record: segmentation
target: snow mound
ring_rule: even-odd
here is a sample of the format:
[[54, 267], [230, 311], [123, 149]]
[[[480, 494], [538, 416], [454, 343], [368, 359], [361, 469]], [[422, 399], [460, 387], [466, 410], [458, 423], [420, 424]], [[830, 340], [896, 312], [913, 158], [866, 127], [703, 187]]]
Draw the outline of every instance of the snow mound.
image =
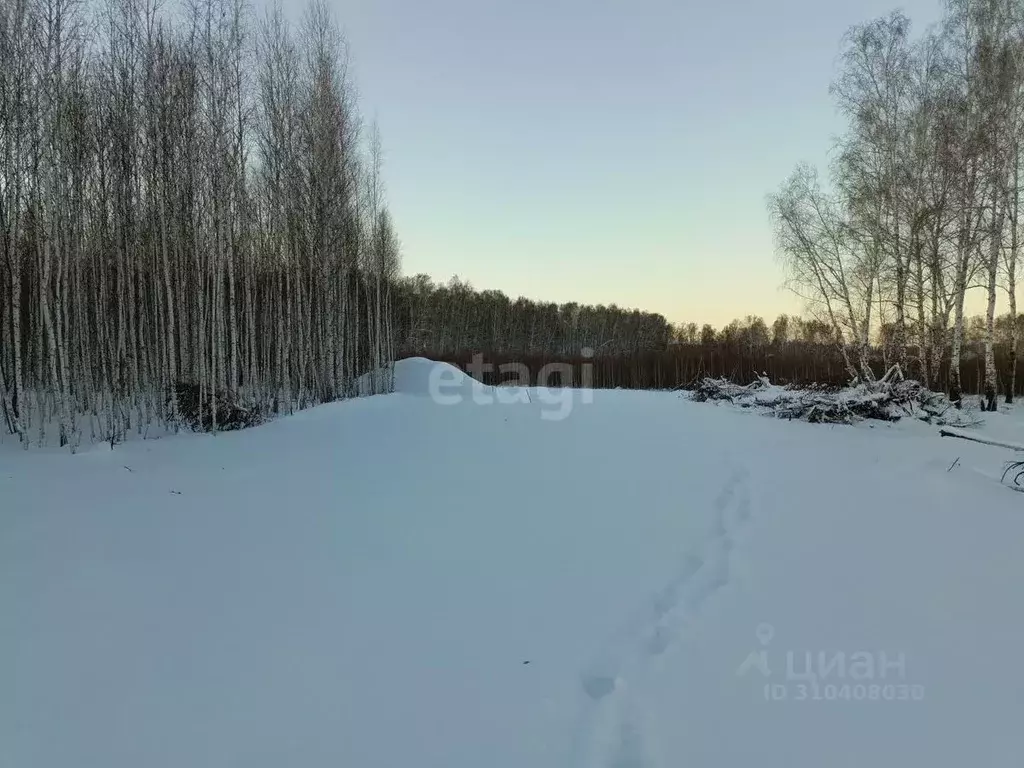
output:
[[398, 361], [395, 365], [395, 391], [405, 394], [421, 396], [428, 396], [439, 388], [461, 389], [472, 386], [473, 380], [456, 366], [419, 357], [415, 357]]
[[471, 397], [474, 393], [483, 394], [490, 392], [492, 388], [477, 381], [455, 366], [421, 357], [413, 357], [400, 360], [384, 369], [364, 375], [359, 381], [359, 392], [364, 395], [378, 393], [389, 389], [379, 386], [378, 382], [389, 382], [393, 376], [393, 392], [422, 397], [428, 397], [445, 402]]

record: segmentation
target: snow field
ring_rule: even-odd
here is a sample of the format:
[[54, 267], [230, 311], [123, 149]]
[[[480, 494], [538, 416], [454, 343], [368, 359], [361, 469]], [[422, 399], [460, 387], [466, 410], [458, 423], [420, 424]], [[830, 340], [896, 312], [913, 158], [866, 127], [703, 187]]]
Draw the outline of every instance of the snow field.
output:
[[[0, 452], [0, 767], [250, 766], [436, 766], [445, 768], [751, 766], [1016, 766], [1024, 673], [1015, 660], [1024, 640], [1021, 497], [997, 483], [1006, 450], [942, 438], [924, 424], [833, 427], [784, 422], [660, 393], [604, 391], [560, 421], [545, 420], [535, 391], [527, 402], [438, 404], [428, 393], [435, 363], [405, 360], [395, 368], [396, 394], [324, 406], [244, 432], [170, 437], [77, 454]], [[995, 414], [991, 432], [1013, 432], [1014, 416]], [[867, 657], [887, 665], [857, 679]], [[749, 656], [763, 652], [766, 665], [743, 668]], [[902, 685], [924, 696], [901, 699]]]

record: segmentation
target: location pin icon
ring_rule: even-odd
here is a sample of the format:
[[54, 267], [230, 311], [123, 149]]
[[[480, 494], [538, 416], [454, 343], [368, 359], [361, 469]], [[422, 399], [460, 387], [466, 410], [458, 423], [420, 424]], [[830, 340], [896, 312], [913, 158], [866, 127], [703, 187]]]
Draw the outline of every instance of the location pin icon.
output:
[[775, 631], [773, 626], [766, 623], [761, 623], [756, 630], [756, 636], [762, 646], [768, 646], [774, 637]]

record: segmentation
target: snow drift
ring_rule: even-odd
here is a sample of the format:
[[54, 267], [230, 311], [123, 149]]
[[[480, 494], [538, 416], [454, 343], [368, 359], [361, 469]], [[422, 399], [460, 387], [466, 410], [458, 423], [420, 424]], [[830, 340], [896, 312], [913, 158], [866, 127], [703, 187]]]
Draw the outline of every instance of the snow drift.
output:
[[367, 374], [359, 379], [360, 394], [372, 394], [371, 384], [376, 380], [386, 380], [393, 377], [393, 392], [420, 397], [431, 397], [443, 400], [447, 396], [459, 396], [471, 400], [474, 393], [489, 394], [493, 389], [473, 379], [457, 367], [447, 363], [436, 362], [422, 357], [413, 357], [401, 360], [384, 369]]

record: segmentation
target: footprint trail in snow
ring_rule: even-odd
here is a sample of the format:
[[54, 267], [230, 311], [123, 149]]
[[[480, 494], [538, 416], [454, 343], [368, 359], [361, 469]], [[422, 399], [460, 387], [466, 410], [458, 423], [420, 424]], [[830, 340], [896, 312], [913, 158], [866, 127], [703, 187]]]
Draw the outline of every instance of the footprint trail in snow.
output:
[[683, 636], [707, 601], [730, 582], [730, 560], [737, 533], [752, 518], [748, 471], [741, 468], [734, 471], [714, 502], [714, 518], [709, 534], [697, 548], [682, 557], [675, 575], [631, 621], [613, 637], [604, 651], [584, 669], [580, 680], [584, 697], [581, 721], [574, 736], [573, 765], [577, 768], [654, 768], [655, 764], [645, 730], [641, 706], [629, 684], [640, 677], [651, 663], [671, 649]]

